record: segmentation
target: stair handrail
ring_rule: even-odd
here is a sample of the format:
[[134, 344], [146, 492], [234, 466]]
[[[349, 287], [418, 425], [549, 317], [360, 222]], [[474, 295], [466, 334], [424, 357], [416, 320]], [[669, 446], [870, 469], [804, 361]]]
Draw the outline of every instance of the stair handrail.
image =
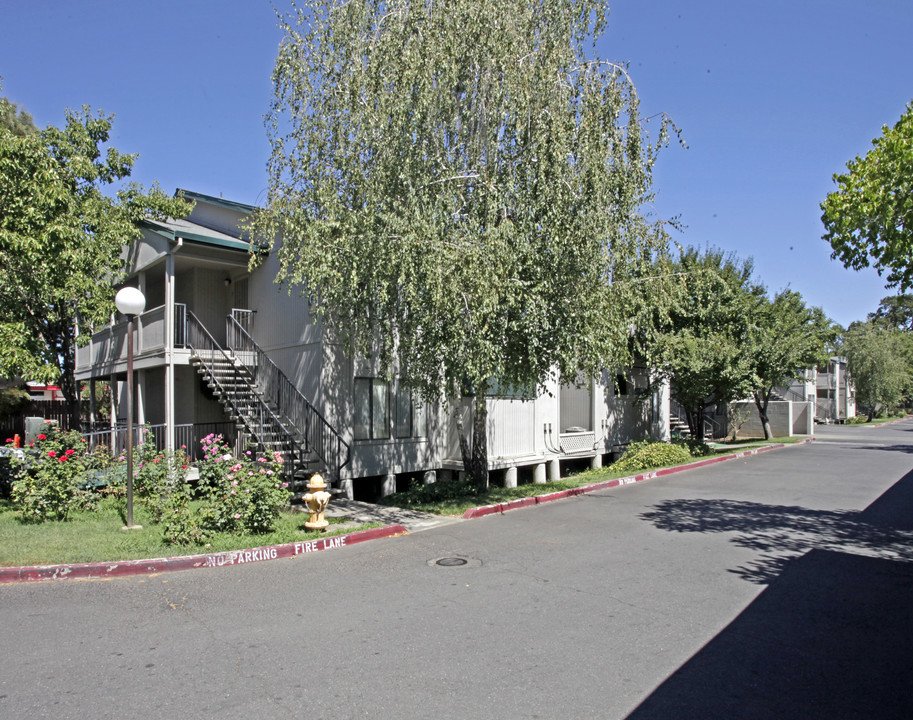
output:
[[[219, 344], [199, 319], [188, 308], [187, 313], [187, 345], [204, 365], [212, 382], [217, 386], [220, 396], [226, 400], [231, 407], [234, 415], [244, 423], [258, 442], [265, 447], [265, 431], [268, 421], [281, 429], [291, 450], [283, 459], [289, 481], [294, 474], [294, 463], [296, 458], [303, 458], [304, 454], [298, 442], [282, 420], [267, 404], [261, 401], [257, 406], [258, 418], [242, 412], [236, 393], [226, 388], [214, 371], [214, 360], [218, 357], [227, 362], [232, 369], [236, 387], [243, 384], [256, 396], [258, 391], [252, 384], [247, 374], [241, 372], [230, 355]], [[204, 351], [208, 356], [209, 363], [207, 367]]]
[[[711, 418], [704, 416], [703, 421], [703, 437], [700, 439], [705, 439], [709, 435], [711, 439], [717, 437], [720, 430], [721, 426], [718, 422]], [[690, 426], [687, 417], [687, 413], [682, 405], [674, 398], [670, 398], [670, 414], [674, 414], [679, 420]]]
[[336, 480], [340, 479], [341, 469], [351, 461], [351, 447], [308, 399], [259, 345], [233, 315], [226, 316], [226, 344], [235, 357], [246, 367], [262, 397], [275, 405], [278, 413], [288, 418], [304, 437], [305, 450], [313, 452], [333, 473]]
[[785, 400], [795, 402], [808, 402], [812, 400], [811, 398], [803, 396], [803, 395], [791, 387], [783, 386], [775, 386], [772, 391], [780, 396]]

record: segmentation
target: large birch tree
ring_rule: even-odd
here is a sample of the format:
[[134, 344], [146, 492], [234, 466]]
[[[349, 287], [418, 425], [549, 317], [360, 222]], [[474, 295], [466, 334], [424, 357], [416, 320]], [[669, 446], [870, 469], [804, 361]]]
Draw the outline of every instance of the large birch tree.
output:
[[308, 294], [317, 314], [352, 355], [378, 358], [385, 372], [401, 375], [424, 399], [457, 398], [461, 388], [473, 388], [473, 432], [464, 434], [464, 463], [480, 487], [487, 487], [486, 392], [495, 378], [500, 387], [536, 387], [553, 375], [571, 379], [628, 361], [629, 282], [666, 243], [661, 224], [641, 211], [651, 199], [651, 172], [657, 150], [666, 142], [667, 121], [660, 119], [653, 144], [648, 140], [635, 89], [624, 66], [595, 58], [594, 43], [606, 27], [608, 7], [597, 0], [506, 0], [489, 4], [473, 0], [313, 0], [281, 17], [284, 34], [273, 76], [275, 96], [266, 122], [272, 146], [268, 205], [254, 223], [264, 238], [278, 238], [279, 280]]

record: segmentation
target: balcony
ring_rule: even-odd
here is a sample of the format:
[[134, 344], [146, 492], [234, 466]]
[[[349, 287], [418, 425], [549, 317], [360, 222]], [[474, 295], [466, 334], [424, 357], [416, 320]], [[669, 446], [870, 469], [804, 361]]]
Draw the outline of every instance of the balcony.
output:
[[[90, 343], [76, 349], [76, 373], [78, 379], [107, 375], [116, 370], [121, 363], [126, 363], [127, 355], [127, 321], [122, 321], [93, 334]], [[146, 311], [137, 317], [135, 337], [134, 356], [138, 364], [142, 364], [141, 360], [159, 357], [164, 358], [166, 347], [166, 309], [164, 305]], [[186, 306], [182, 304], [174, 304], [174, 335], [172, 348], [181, 349], [185, 347], [186, 329]]]

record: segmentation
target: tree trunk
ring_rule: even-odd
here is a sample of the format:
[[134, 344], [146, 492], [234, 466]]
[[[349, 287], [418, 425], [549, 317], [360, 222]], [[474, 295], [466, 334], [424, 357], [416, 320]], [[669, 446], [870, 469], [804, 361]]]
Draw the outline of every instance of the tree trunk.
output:
[[69, 422], [69, 430], [81, 431], [81, 406], [79, 385], [75, 379], [75, 347], [70, 335], [65, 331], [59, 334], [62, 338], [60, 350], [61, 368], [62, 372], [58, 384], [68, 408]]
[[752, 393], [759, 414], [759, 418], [762, 424], [766, 441], [772, 439], [772, 432], [768, 415], [768, 410], [771, 393], [770, 389], [762, 395], [756, 391]]
[[471, 446], [461, 422], [459, 428], [461, 453], [465, 472], [470, 476], [479, 492], [487, 492], [489, 485], [489, 472], [487, 438], [487, 399], [483, 388], [478, 391], [473, 401], [472, 441]]
[[696, 409], [686, 409], [686, 415], [691, 436], [699, 441], [704, 439], [704, 407], [702, 406]]

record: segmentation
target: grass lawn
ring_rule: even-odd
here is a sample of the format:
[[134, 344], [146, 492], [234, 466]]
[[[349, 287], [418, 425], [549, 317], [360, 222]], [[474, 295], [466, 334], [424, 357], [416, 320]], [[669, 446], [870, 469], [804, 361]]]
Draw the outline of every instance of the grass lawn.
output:
[[[899, 414], [897, 415], [893, 415], [877, 416], [873, 418], [870, 422], [874, 424], [882, 423], [892, 421], [904, 419], [909, 416], [905, 414]], [[866, 423], [859, 423], [862, 424], [868, 424], [868, 420]], [[864, 415], [860, 417], [865, 417]]]
[[[598, 483], [668, 466], [647, 467], [637, 471], [613, 471], [612, 465], [596, 470], [588, 470], [545, 484], [526, 483], [514, 488], [490, 487], [487, 493], [477, 493], [470, 483], [444, 482], [427, 485], [417, 485], [409, 490], [390, 495], [380, 500], [381, 504], [436, 514], [458, 516], [473, 507], [490, 505]], [[769, 440], [745, 440], [714, 443], [711, 447], [711, 455], [722, 455], [777, 443], [796, 443], [804, 438], [798, 437], [782, 437]], [[694, 461], [703, 459], [695, 456]]]
[[124, 531], [123, 501], [109, 498], [101, 501], [98, 510], [72, 513], [67, 522], [50, 522], [34, 525], [25, 525], [19, 522], [9, 501], [0, 500], [0, 567], [20, 566], [127, 560], [188, 555], [241, 549], [303, 541], [380, 526], [380, 522], [354, 526], [339, 519], [329, 519], [331, 525], [326, 532], [307, 531], [303, 526], [308, 517], [307, 513], [283, 512], [273, 533], [258, 535], [240, 535], [214, 534], [206, 545], [176, 546], [162, 543], [162, 526], [154, 525], [144, 506], [138, 502], [134, 508], [134, 522], [143, 526], [141, 530]]

